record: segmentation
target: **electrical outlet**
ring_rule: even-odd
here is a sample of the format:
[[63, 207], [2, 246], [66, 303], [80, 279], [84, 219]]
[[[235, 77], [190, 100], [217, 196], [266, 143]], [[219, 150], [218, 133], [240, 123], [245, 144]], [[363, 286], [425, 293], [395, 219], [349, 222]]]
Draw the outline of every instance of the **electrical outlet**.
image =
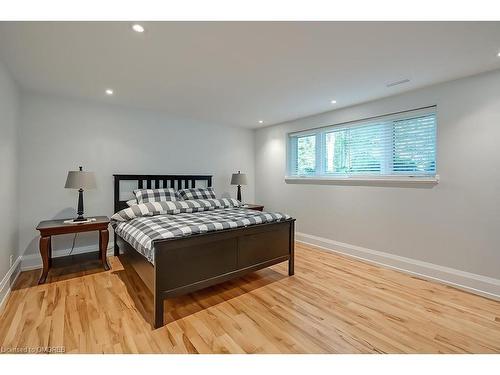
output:
[[9, 263], [10, 263], [9, 267], [12, 267], [13, 263], [13, 259], [14, 257], [12, 253], [10, 256]]

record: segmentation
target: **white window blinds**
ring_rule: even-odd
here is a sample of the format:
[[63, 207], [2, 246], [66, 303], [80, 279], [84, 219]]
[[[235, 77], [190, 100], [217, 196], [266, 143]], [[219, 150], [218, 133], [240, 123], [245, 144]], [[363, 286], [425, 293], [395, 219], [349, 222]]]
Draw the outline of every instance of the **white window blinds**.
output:
[[325, 127], [303, 132], [289, 134], [288, 155], [288, 175], [297, 177], [324, 176], [340, 177], [359, 176], [436, 176], [436, 123], [435, 106], [425, 109], [411, 111], [333, 126]]

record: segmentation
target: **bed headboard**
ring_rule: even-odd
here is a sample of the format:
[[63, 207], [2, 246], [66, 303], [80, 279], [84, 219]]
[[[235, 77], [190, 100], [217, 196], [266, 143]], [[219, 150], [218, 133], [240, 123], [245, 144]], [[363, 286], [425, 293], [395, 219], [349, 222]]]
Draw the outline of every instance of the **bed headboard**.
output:
[[128, 181], [137, 182], [137, 186], [131, 190], [146, 188], [150, 189], [155, 188], [173, 188], [177, 190], [180, 189], [197, 187], [197, 181], [204, 181], [205, 183], [203, 187], [212, 187], [212, 175], [141, 175], [119, 174], [114, 174], [114, 211], [115, 213], [123, 209], [128, 207], [126, 203], [127, 200], [120, 200], [120, 194], [122, 191], [120, 188], [120, 181]]

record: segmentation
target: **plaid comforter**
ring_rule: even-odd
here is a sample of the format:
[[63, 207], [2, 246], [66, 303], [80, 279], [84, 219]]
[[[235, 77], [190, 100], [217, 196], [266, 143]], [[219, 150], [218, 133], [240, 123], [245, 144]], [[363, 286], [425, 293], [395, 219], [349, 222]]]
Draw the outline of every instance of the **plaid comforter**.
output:
[[[262, 212], [238, 207], [240, 202], [227, 200], [223, 202], [218, 202], [196, 204], [195, 207], [171, 210], [167, 213], [157, 207], [153, 209], [154, 213], [146, 209], [133, 206], [119, 212], [112, 217], [112, 223], [116, 233], [154, 264], [154, 258], [153, 241], [161, 239], [172, 239], [196, 234], [260, 224], [287, 220], [291, 217], [286, 214]], [[188, 210], [193, 208], [196, 210], [188, 212], [178, 212]], [[123, 214], [124, 210], [129, 210], [127, 214]]]

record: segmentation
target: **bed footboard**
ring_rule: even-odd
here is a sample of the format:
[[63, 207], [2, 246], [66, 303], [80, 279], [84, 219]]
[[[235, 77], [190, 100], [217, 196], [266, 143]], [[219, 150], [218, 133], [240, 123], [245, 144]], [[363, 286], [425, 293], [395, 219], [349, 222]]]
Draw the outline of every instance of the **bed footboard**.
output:
[[189, 293], [205, 288], [284, 261], [289, 261], [289, 276], [294, 274], [294, 218], [284, 222], [263, 224], [219, 232], [214, 232], [172, 240], [161, 240], [154, 243], [155, 258], [154, 277], [154, 328], [163, 327], [164, 305], [164, 299]]
[[294, 273], [294, 228], [295, 218], [282, 222], [261, 224], [247, 227], [195, 235], [183, 238], [154, 241], [155, 263], [154, 266], [118, 235], [116, 245], [126, 254], [128, 263], [132, 266], [154, 296], [154, 327], [158, 328], [164, 325], [164, 299], [190, 293], [213, 285], [239, 277], [251, 272], [268, 267], [288, 260], [288, 273], [291, 277]]

